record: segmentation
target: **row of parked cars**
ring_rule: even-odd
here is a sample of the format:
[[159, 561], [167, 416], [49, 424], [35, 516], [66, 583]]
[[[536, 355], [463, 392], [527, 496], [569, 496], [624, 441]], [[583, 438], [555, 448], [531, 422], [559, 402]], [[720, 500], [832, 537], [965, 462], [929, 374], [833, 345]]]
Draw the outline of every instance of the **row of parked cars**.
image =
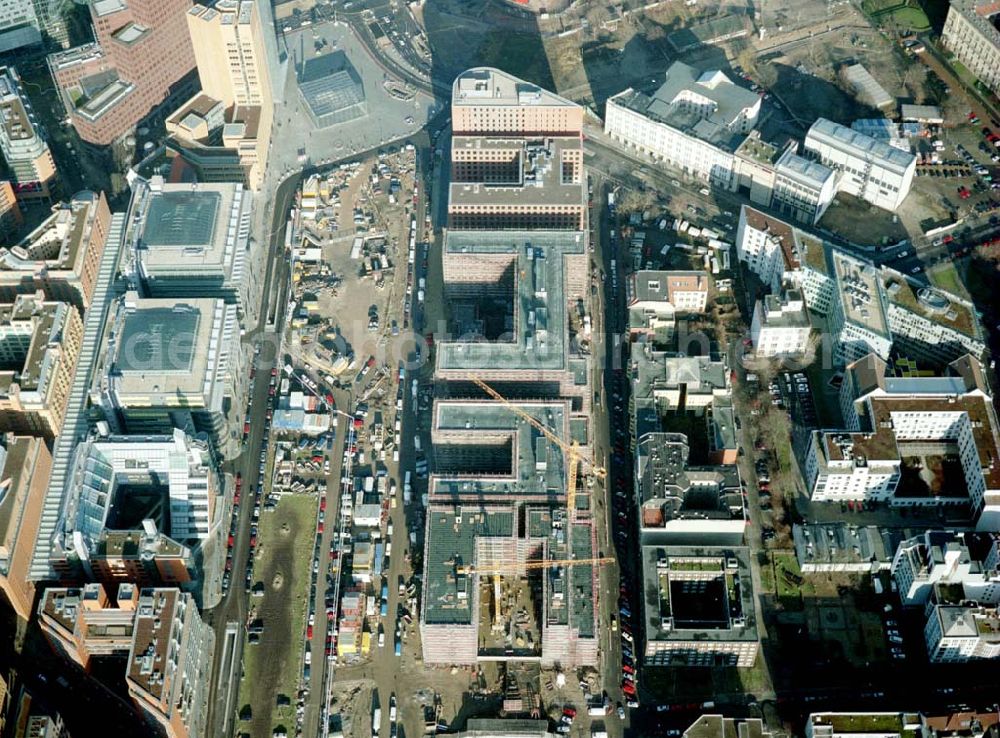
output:
[[[274, 501], [264, 501], [264, 489], [269, 443], [269, 435], [265, 433], [261, 443], [257, 480], [253, 492], [253, 506], [251, 514], [251, 522], [248, 559], [245, 572], [245, 587], [249, 591], [252, 584], [254, 554], [257, 546], [259, 520], [262, 509], [273, 509]], [[243, 475], [238, 471], [235, 477], [235, 485], [232, 514], [227, 540], [227, 548], [222, 583], [223, 592], [227, 591], [231, 584], [235, 562], [234, 552], [244, 494]], [[249, 437], [250, 411], [249, 400], [243, 432], [243, 438], [246, 442]], [[248, 399], [253, 397], [256, 379], [256, 369], [251, 369]], [[274, 395], [270, 394], [267, 411], [268, 427], [273, 410]], [[271, 370], [270, 382], [273, 389], [277, 381], [277, 367]], [[260, 353], [258, 348], [255, 357]]]
[[[633, 559], [629, 550], [630, 543], [634, 538], [635, 513], [632, 503], [631, 459], [628, 450], [628, 414], [623, 410], [628, 389], [626, 379], [622, 370], [616, 370], [609, 403], [613, 410], [610, 414], [613, 434], [612, 475], [611, 480], [615, 488], [613, 499], [615, 542], [621, 569], [617, 626], [621, 641], [621, 688], [629, 707], [639, 707], [637, 690], [638, 674], [635, 651], [636, 641], [633, 628], [632, 613], [632, 602], [629, 582], [632, 576], [631, 568]], [[619, 715], [624, 717], [624, 707], [618, 704]]]

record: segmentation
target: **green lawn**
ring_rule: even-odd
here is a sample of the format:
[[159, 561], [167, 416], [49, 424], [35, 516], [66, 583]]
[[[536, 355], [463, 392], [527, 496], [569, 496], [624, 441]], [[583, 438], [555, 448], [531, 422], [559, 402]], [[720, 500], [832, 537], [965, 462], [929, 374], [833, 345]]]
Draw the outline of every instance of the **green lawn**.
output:
[[776, 551], [771, 554], [774, 569], [773, 580], [777, 589], [776, 593], [779, 598], [798, 598], [804, 595], [814, 594], [815, 590], [808, 577], [803, 577], [802, 583], [797, 585], [782, 575], [782, 571], [787, 571], [793, 576], [802, 576], [795, 554], [789, 551]]
[[863, 11], [878, 20], [885, 22], [891, 21], [903, 29], [907, 28], [914, 32], [924, 32], [930, 29], [931, 25], [927, 16], [914, 0], [906, 0], [902, 2], [898, 0], [864, 0], [863, 5]]
[[901, 27], [909, 28], [912, 32], [924, 32], [929, 30], [931, 26], [929, 19], [922, 9], [918, 7], [906, 6], [897, 9], [892, 12], [893, 19]]
[[978, 78], [961, 62], [956, 58], [952, 58], [948, 61], [951, 67], [960, 80], [973, 89], [977, 89]]
[[958, 296], [966, 296], [967, 292], [954, 264], [949, 261], [945, 261], [928, 270], [928, 275], [933, 284], [945, 291], [950, 292]]

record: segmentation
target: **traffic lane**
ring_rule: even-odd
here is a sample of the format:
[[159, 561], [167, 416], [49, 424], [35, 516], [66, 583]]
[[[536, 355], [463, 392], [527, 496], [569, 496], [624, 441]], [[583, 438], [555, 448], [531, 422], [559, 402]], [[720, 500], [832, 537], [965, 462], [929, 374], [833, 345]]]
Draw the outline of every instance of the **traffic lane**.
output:
[[[737, 205], [742, 201], [732, 193], [713, 191], [707, 196], [700, 191], [709, 185], [703, 182], [689, 182], [686, 175], [679, 170], [671, 168], [669, 164], [642, 156], [624, 147], [619, 146], [598, 129], [587, 128], [584, 144], [585, 153], [589, 150], [597, 158], [610, 165], [620, 166], [623, 159], [641, 166], [641, 176], [636, 176], [633, 170], [625, 170], [621, 176], [602, 171], [605, 177], [625, 186], [633, 188], [653, 186], [657, 189], [669, 193], [682, 192], [688, 202], [696, 203], [706, 211], [719, 210], [719, 198]], [[586, 164], [590, 167], [594, 166], [592, 161]]]
[[[242, 454], [233, 461], [229, 472], [242, 474], [243, 494], [233, 549], [234, 560], [229, 587], [216, 607], [204, 613], [205, 620], [212, 627], [216, 637], [216, 646], [212, 664], [207, 726], [224, 721], [224, 717], [216, 714], [219, 701], [216, 693], [222, 673], [226, 626], [231, 620], [245, 625], [246, 591], [243, 573], [248, 559], [252, 503], [259, 474], [257, 456], [263, 442], [266, 409], [269, 403], [267, 381], [255, 381], [253, 394], [248, 406], [251, 417], [251, 435]], [[293, 175], [279, 184], [275, 194], [269, 235], [270, 239], [257, 328], [246, 339], [253, 341], [259, 335], [263, 336], [261, 354], [252, 360], [256, 373], [262, 378], [278, 362], [277, 349], [272, 334], [268, 334], [260, 327], [265, 323], [274, 276], [283, 274], [284, 230], [292, 198], [297, 188], [299, 176]]]
[[[330, 463], [330, 471], [324, 475], [326, 482], [324, 521], [324, 528], [318, 548], [319, 570], [316, 579], [316, 596], [311, 603], [314, 616], [312, 646], [313, 650], [312, 661], [314, 667], [311, 671], [308, 697], [303, 722], [305, 735], [314, 735], [324, 729], [321, 723], [325, 705], [325, 686], [332, 670], [331, 660], [335, 655], [331, 647], [331, 653], [327, 654], [327, 644], [334, 625], [328, 618], [326, 606], [326, 593], [330, 583], [329, 576], [340, 577], [342, 561], [342, 546], [337, 547], [336, 568], [330, 551], [340, 530], [340, 505], [341, 485], [340, 480], [345, 470], [344, 455], [352, 429], [352, 421], [336, 413], [337, 424], [332, 448], [325, 451]], [[330, 388], [335, 407], [349, 413], [353, 412], [352, 391]]]
[[[621, 528], [619, 512], [627, 510], [627, 502], [623, 508], [623, 490], [630, 476], [618, 459], [611, 463], [618, 452], [613, 449], [620, 444], [627, 417], [623, 412], [612, 413], [615, 393], [621, 393], [623, 387], [621, 375], [616, 373], [620, 368], [620, 350], [614, 339], [620, 332], [621, 308], [621, 284], [615, 291], [612, 279], [608, 278], [603, 281], [597, 277], [597, 300], [603, 311], [603, 347], [601, 381], [603, 399], [599, 417], [605, 436], [606, 459], [605, 466], [609, 471], [605, 481], [606, 509], [605, 525], [607, 538], [617, 554], [618, 566], [611, 567], [613, 576], [601, 591], [606, 594], [604, 609], [609, 620], [614, 617], [618, 627], [605, 629], [609, 639], [604, 674], [604, 685], [610, 699], [616, 706], [626, 701], [622, 688], [621, 614], [619, 608], [621, 583], [628, 579], [632, 551], [617, 535]], [[594, 218], [597, 234], [594, 252], [594, 260], [600, 273], [609, 274], [610, 259], [617, 258], [616, 245], [609, 242], [610, 215], [605, 204], [609, 183], [601, 176], [594, 178]], [[625, 717], [626, 725], [631, 719], [627, 712]]]

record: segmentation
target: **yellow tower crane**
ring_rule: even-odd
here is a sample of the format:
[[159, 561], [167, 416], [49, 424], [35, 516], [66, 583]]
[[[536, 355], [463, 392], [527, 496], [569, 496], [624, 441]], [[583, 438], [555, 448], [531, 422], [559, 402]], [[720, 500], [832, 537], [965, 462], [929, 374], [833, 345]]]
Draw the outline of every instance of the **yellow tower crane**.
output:
[[479, 574], [484, 575], [507, 574], [521, 570], [534, 570], [552, 567], [569, 567], [589, 565], [596, 566], [611, 563], [615, 560], [609, 557], [598, 557], [594, 558], [547, 560], [529, 560], [524, 562], [482, 567], [470, 566], [460, 566], [456, 568], [457, 573], [467, 575]]
[[575, 499], [576, 495], [577, 467], [578, 462], [585, 462], [590, 468], [590, 473], [600, 479], [604, 479], [606, 475], [605, 469], [599, 466], [591, 459], [585, 457], [580, 453], [579, 443], [575, 440], [568, 444], [550, 429], [526, 412], [509, 401], [479, 377], [470, 374], [468, 378], [493, 399], [500, 403], [541, 432], [546, 438], [564, 451], [567, 470], [567, 509], [570, 521], [574, 521], [576, 516]]
[[614, 558], [604, 557], [591, 558], [551, 560], [530, 560], [520, 563], [512, 563], [482, 567], [470, 566], [456, 566], [456, 573], [468, 576], [479, 575], [492, 577], [494, 608], [493, 628], [499, 631], [502, 627], [501, 604], [501, 577], [522, 570], [528, 571], [553, 567], [570, 567], [587, 565], [598, 566], [613, 562]]

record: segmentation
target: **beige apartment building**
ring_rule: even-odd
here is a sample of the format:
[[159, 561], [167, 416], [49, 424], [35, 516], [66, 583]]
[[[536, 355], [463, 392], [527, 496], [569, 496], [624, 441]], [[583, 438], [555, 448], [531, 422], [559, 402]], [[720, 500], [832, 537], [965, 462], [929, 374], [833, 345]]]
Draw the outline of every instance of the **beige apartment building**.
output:
[[1000, 11], [1000, 3], [995, 0], [952, 0], [942, 34], [942, 42], [983, 84], [995, 93], [1000, 92], [1000, 31], [996, 25]]
[[130, 583], [118, 585], [116, 597], [111, 598], [101, 584], [90, 583], [81, 588], [51, 588], [44, 591], [38, 606], [38, 620], [40, 628], [56, 651], [85, 670], [89, 668], [93, 657], [121, 655], [131, 648], [139, 591], [136, 585]]
[[[210, 180], [221, 179], [212, 174], [232, 174], [234, 159], [242, 171], [247, 185], [254, 190], [260, 189], [266, 167], [274, 109], [271, 74], [265, 41], [265, 30], [258, 5], [252, 0], [222, 0], [211, 8], [196, 4], [187, 12], [187, 23], [202, 89], [168, 118], [167, 129], [181, 149], [181, 154]], [[222, 147], [212, 140], [221, 127]]]
[[12, 183], [3, 179], [0, 183], [0, 238], [5, 237], [8, 233], [12, 233], [15, 229], [21, 226], [23, 220]]
[[270, 74], [264, 40], [264, 30], [256, 2], [249, 0], [222, 0], [210, 8], [203, 5], [194, 5], [187, 14], [187, 23], [203, 93], [219, 100], [227, 105], [256, 106], [269, 105], [272, 101]]
[[53, 206], [51, 216], [17, 244], [0, 245], [0, 302], [13, 302], [17, 295], [32, 294], [42, 290], [47, 300], [70, 303], [81, 312], [89, 307], [95, 288], [99, 266], [107, 240], [111, 215], [104, 193], [80, 192], [70, 202]]
[[45, 301], [43, 292], [32, 295], [18, 295], [13, 303], [0, 305], [0, 431], [53, 438], [60, 433], [83, 336], [83, 325], [79, 313], [68, 303]]
[[51, 454], [43, 439], [35, 437], [7, 435], [0, 443], [0, 472], [2, 476], [0, 483], [0, 588], [20, 619], [30, 620], [35, 593], [34, 583], [27, 580], [33, 550], [52, 463]]
[[38, 606], [38, 623], [52, 646], [66, 658], [88, 670], [94, 657], [127, 655], [126, 682], [130, 697], [147, 718], [161, 727], [168, 738], [193, 738], [204, 735], [207, 689], [214, 643], [212, 630], [203, 623], [191, 595], [172, 588], [141, 589], [132, 583], [119, 584], [114, 598], [110, 597], [102, 585], [91, 583], [81, 588], [50, 588], [45, 590]]
[[452, 128], [455, 135], [580, 136], [583, 123], [583, 108], [553, 93], [494, 68], [481, 67], [468, 70], [457, 77], [453, 85], [452, 102]]

